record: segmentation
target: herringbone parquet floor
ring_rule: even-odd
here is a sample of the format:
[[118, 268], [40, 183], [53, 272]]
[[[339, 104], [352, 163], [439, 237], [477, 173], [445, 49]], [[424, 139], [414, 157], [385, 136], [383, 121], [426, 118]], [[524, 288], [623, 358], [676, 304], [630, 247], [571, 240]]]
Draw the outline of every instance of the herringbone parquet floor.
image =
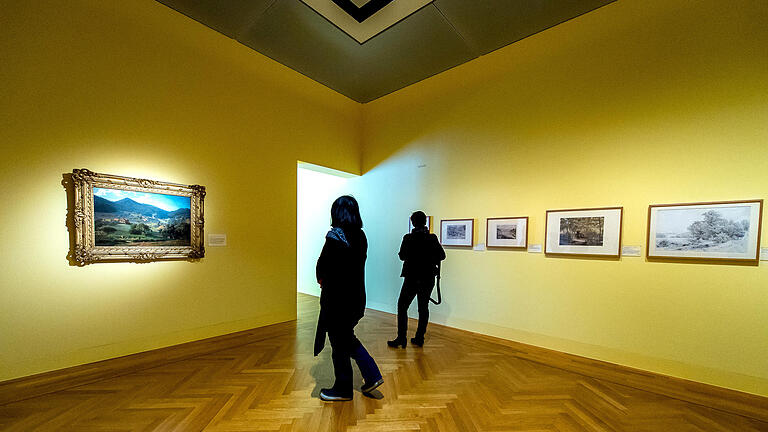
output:
[[768, 424], [608, 382], [594, 379], [514, 357], [514, 349], [471, 337], [470, 333], [437, 326], [431, 328], [425, 348], [389, 349], [384, 342], [396, 332], [392, 315], [369, 311], [356, 332], [382, 368], [386, 382], [372, 398], [356, 393], [353, 402], [325, 403], [316, 398], [320, 388], [333, 384], [329, 347], [317, 359], [311, 355], [317, 306], [317, 298], [299, 295], [299, 321], [285, 324], [280, 336], [23, 401], [0, 406], [0, 431], [56, 430], [61, 431], [376, 431], [561, 431], [646, 431], [650, 432], [739, 431], [768, 431]]

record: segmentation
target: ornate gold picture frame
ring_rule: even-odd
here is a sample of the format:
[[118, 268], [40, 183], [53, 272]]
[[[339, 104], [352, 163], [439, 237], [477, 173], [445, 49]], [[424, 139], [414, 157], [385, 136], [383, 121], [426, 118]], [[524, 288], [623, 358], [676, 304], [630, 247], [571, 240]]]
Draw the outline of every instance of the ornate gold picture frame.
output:
[[79, 265], [105, 261], [125, 261], [144, 262], [161, 260], [198, 259], [204, 257], [203, 231], [205, 186], [187, 185], [93, 172], [86, 169], [75, 169], [71, 174], [74, 196], [72, 216], [74, 227], [74, 245], [71, 258]]

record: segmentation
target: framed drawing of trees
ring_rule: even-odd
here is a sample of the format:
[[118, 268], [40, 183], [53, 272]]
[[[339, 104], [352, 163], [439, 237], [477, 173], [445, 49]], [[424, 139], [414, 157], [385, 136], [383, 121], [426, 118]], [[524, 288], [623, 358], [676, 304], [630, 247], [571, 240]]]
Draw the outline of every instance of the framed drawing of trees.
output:
[[173, 259], [194, 259], [204, 257], [203, 232], [203, 206], [206, 188], [198, 185], [187, 185], [151, 180], [97, 173], [84, 169], [75, 169], [71, 175], [74, 188], [74, 207], [73, 211], [74, 235], [73, 259], [81, 265], [102, 261], [149, 261]]
[[683, 259], [752, 262], [758, 264], [759, 256], [763, 200], [747, 200], [743, 201], [729, 201], [676, 204], [650, 205], [648, 212], [647, 257], [651, 259]]
[[574, 209], [566, 210], [550, 210], [546, 211], [545, 254], [574, 255], [608, 257], [620, 257], [623, 207], [608, 207], [603, 208]]

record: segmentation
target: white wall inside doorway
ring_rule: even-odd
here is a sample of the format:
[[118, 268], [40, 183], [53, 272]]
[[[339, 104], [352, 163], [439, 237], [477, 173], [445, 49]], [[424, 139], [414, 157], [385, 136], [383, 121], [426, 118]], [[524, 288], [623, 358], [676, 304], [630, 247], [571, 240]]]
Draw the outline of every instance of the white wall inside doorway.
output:
[[320, 290], [315, 277], [315, 265], [323, 246], [326, 234], [330, 227], [330, 209], [334, 200], [342, 195], [351, 193], [349, 179], [357, 176], [306, 163], [299, 163], [297, 169], [297, 288], [298, 292], [319, 296]]

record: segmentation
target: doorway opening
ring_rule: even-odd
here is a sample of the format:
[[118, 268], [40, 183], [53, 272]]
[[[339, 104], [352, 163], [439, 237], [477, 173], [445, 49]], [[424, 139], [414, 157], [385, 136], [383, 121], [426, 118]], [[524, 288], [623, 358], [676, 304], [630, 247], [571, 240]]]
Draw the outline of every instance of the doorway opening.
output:
[[331, 205], [335, 199], [342, 195], [352, 193], [350, 179], [357, 177], [356, 175], [304, 162], [298, 162], [297, 167], [297, 292], [316, 296], [320, 296], [320, 289], [315, 276], [315, 266], [325, 241], [325, 236], [330, 228], [330, 211]]

